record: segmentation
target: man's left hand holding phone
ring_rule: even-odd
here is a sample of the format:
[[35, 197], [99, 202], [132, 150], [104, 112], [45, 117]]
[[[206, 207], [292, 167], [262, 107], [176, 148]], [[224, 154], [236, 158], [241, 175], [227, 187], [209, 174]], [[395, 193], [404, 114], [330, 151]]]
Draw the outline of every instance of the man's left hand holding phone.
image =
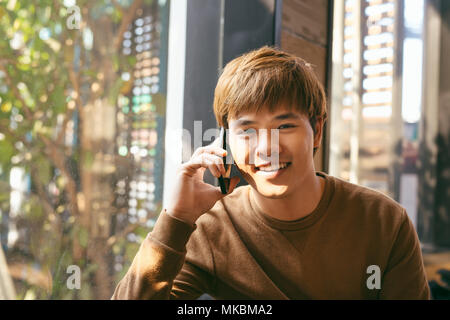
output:
[[[183, 164], [177, 169], [176, 182], [173, 189], [169, 191], [169, 200], [165, 209], [167, 213], [177, 218], [192, 224], [203, 214], [210, 210], [218, 200], [233, 192], [233, 191], [241, 179], [237, 176], [230, 178], [231, 166], [226, 160], [227, 153], [226, 146], [226, 130], [222, 128], [220, 136], [214, 140], [214, 142], [207, 146], [201, 147], [195, 150], [190, 160]], [[204, 182], [204, 174], [207, 168], [212, 175], [219, 179], [220, 188]]]

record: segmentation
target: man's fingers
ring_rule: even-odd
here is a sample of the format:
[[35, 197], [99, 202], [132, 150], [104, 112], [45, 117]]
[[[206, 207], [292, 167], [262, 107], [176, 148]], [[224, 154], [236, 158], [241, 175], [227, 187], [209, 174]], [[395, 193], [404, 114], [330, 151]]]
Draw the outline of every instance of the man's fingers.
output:
[[204, 153], [208, 153], [216, 155], [220, 157], [226, 156], [227, 152], [227, 151], [219, 146], [212, 145], [208, 145], [208, 146], [197, 148], [199, 149], [196, 149], [192, 156], [192, 158], [196, 158], [197, 157], [201, 154]]
[[194, 157], [188, 162], [184, 165], [186, 170], [188, 170], [192, 175], [197, 170], [202, 167], [204, 168], [208, 168], [215, 177], [219, 177], [220, 175], [225, 173], [225, 169], [222, 158], [213, 154], [209, 153], [202, 153], [195, 157]]
[[212, 146], [219, 147], [221, 148], [223, 145], [223, 141], [222, 136], [218, 135], [220, 136], [216, 138], [210, 145]]

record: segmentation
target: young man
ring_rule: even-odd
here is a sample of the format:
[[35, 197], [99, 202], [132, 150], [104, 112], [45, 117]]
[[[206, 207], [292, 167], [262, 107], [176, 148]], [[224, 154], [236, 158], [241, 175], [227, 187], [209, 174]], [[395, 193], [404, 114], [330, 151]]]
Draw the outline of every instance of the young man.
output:
[[[425, 275], [419, 242], [415, 230], [404, 209], [393, 200], [376, 191], [349, 183], [315, 170], [313, 156], [321, 141], [323, 126], [327, 116], [324, 90], [309, 65], [299, 58], [270, 47], [264, 47], [232, 60], [225, 68], [218, 82], [215, 93], [214, 110], [219, 125], [228, 129], [230, 150], [236, 165], [249, 185], [236, 188], [239, 178], [232, 177], [228, 194], [223, 196], [219, 188], [203, 183], [203, 174], [207, 168], [218, 178], [224, 171], [222, 156], [226, 153], [217, 139], [212, 145], [197, 149], [190, 160], [179, 168], [176, 189], [171, 191], [171, 200], [159, 217], [152, 231], [143, 242], [130, 268], [115, 290], [113, 299], [196, 299], [205, 292], [217, 299], [430, 299], [430, 294]], [[271, 143], [273, 134], [277, 136], [277, 143]]]

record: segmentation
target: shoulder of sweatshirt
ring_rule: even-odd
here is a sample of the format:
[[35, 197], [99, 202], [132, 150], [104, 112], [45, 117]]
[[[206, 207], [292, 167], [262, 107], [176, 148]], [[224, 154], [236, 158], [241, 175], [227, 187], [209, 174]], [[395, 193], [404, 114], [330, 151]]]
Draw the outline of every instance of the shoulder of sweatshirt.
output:
[[353, 218], [359, 217], [365, 221], [372, 223], [379, 223], [394, 230], [398, 228], [408, 217], [403, 206], [385, 194], [380, 191], [367, 187], [348, 182], [339, 178], [328, 176], [335, 180], [335, 188], [333, 198], [330, 204], [330, 210], [340, 212], [351, 212]]

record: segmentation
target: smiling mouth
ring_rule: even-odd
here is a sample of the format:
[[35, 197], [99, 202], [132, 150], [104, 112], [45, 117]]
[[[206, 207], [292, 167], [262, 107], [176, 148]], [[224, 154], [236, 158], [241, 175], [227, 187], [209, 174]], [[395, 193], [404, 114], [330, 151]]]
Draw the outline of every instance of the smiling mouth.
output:
[[255, 167], [256, 172], [262, 174], [272, 174], [287, 168], [291, 165], [291, 162], [284, 162], [286, 163], [281, 163], [278, 165], [273, 165], [261, 167]]

